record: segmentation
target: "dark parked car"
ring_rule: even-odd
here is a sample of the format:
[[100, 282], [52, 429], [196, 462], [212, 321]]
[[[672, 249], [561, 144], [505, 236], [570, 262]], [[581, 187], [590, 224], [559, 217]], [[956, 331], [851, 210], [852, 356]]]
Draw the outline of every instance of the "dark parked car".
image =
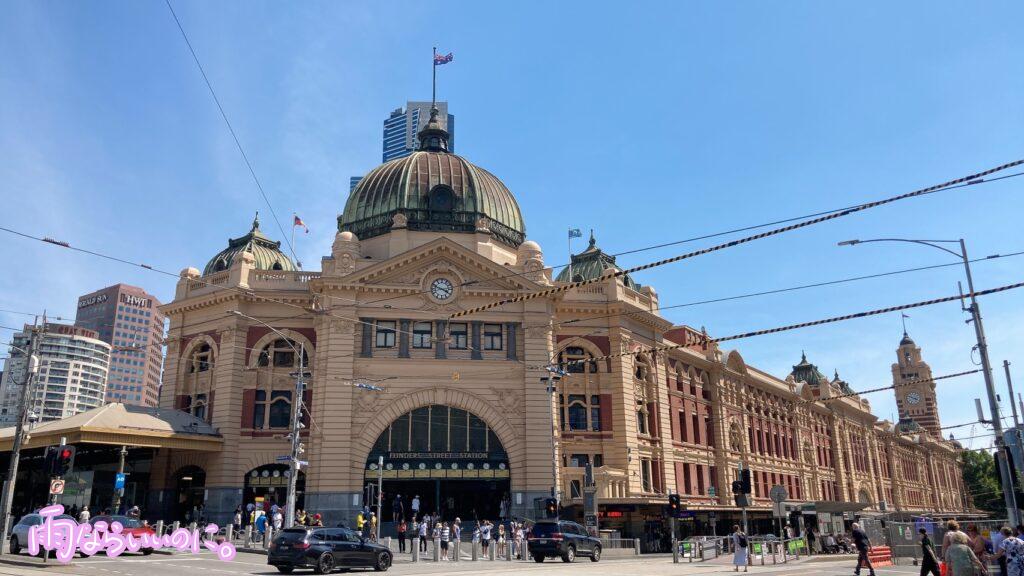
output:
[[382, 545], [368, 541], [353, 531], [345, 528], [311, 528], [296, 527], [285, 529], [278, 533], [271, 543], [268, 553], [268, 564], [275, 566], [280, 572], [287, 574], [298, 568], [312, 568], [316, 574], [330, 573], [336, 568], [347, 569], [357, 567], [372, 568], [377, 571], [387, 571], [392, 562], [392, 554], [389, 549]]
[[540, 520], [533, 526], [528, 536], [528, 551], [533, 557], [536, 562], [543, 562], [545, 558], [559, 557], [565, 562], [573, 562], [578, 555], [589, 556], [592, 562], [599, 562], [601, 555], [601, 541], [597, 538], [590, 536], [584, 527], [574, 522], [561, 520]]

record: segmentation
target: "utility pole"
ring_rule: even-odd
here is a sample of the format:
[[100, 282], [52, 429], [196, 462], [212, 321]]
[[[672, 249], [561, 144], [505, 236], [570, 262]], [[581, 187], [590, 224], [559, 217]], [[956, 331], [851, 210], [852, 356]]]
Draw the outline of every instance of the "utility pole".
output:
[[[117, 514], [123, 496], [124, 488], [123, 486], [120, 488], [115, 488], [113, 495], [111, 511], [112, 514]], [[118, 456], [120, 456], [118, 469], [116, 477], [121, 477], [124, 473], [126, 457], [127, 453], [128, 453], [127, 446], [122, 446]]]
[[301, 467], [299, 459], [302, 452], [300, 432], [303, 426], [301, 422], [303, 405], [305, 367], [304, 360], [305, 354], [304, 342], [300, 344], [299, 355], [299, 368], [296, 374], [295, 394], [293, 399], [294, 411], [292, 422], [291, 438], [290, 473], [288, 481], [285, 527], [290, 527], [294, 525], [296, 503], [297, 497], [296, 493], [298, 473]]
[[1008, 390], [1010, 402], [1015, 428], [1019, 428], [1020, 424], [1017, 407], [1014, 401], [1014, 391], [1009, 368], [1010, 364], [1008, 360], [1004, 360], [1003, 364]]
[[977, 345], [982, 362], [983, 373], [988, 397], [995, 440], [999, 455], [998, 460], [1005, 504], [1007, 511], [1007, 518], [1015, 525], [1020, 524], [1017, 507], [1015, 502], [1013, 484], [1014, 480], [1011, 476], [1004, 448], [1003, 430], [984, 330], [980, 310], [976, 298], [968, 255], [966, 249], [964, 240], [960, 239], [959, 244], [966, 273], [971, 304], [967, 309], [971, 314], [977, 341]]
[[541, 381], [547, 385], [547, 390], [550, 394], [551, 404], [550, 410], [551, 414], [551, 449], [552, 481], [551, 496], [556, 500], [556, 514], [560, 517], [560, 492], [557, 480], [557, 454], [555, 409], [557, 409], [557, 404], [555, 400], [557, 391], [557, 383], [561, 376], [553, 375], [549, 377], [542, 377]]
[[[18, 415], [7, 477], [3, 485], [2, 506], [0, 510], [0, 537], [5, 538], [11, 526], [10, 517], [20, 457], [20, 451], [25, 439], [25, 428], [28, 418], [28, 409], [33, 379], [38, 370], [38, 360], [37, 353], [43, 332], [38, 325], [37, 317], [31, 331], [30, 344], [28, 350], [20, 349], [26, 357], [25, 368], [25, 380], [19, 400]], [[0, 554], [2, 554], [2, 542], [0, 542]]]
[[378, 457], [377, 477], [377, 507], [376, 516], [377, 520], [375, 528], [375, 538], [378, 543], [380, 540], [380, 529], [382, 521], [382, 484], [384, 460], [383, 456]]

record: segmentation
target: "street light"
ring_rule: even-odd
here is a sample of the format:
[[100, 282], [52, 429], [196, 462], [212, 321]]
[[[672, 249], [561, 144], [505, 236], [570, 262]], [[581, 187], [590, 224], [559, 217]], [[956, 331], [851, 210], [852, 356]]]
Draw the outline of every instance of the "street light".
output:
[[[919, 244], [942, 250], [962, 260], [967, 278], [970, 300], [970, 306], [966, 309], [973, 317], [967, 322], [973, 322], [975, 330], [977, 345], [982, 362], [982, 367], [990, 409], [996, 444], [1000, 455], [998, 459], [1005, 504], [1007, 509], [1008, 517], [1015, 525], [1019, 523], [1016, 504], [1013, 491], [1013, 482], [1003, 450], [1003, 432], [996, 394], [980, 310], [976, 299], [969, 259], [964, 240], [933, 240], [890, 238], [863, 240], [854, 239], [838, 242], [839, 246], [850, 246], [872, 242], [901, 242]], [[958, 244], [960, 249], [959, 253], [939, 244]]]
[[299, 370], [295, 373], [296, 380], [295, 387], [293, 416], [290, 436], [291, 444], [291, 452], [289, 462], [290, 473], [288, 481], [287, 498], [285, 510], [285, 526], [289, 527], [294, 524], [296, 501], [297, 478], [300, 467], [299, 458], [302, 452], [300, 440], [301, 420], [303, 404], [304, 378], [306, 374], [304, 360], [305, 355], [303, 342], [297, 349], [290, 338], [278, 329], [259, 319], [242, 313], [236, 310], [229, 310], [228, 314], [233, 315], [253, 321], [262, 325], [283, 338], [298, 356], [299, 362]]
[[[36, 354], [39, 341], [42, 337], [42, 332], [33, 326], [30, 345], [28, 349], [12, 345], [9, 347], [24, 354], [27, 360], [25, 380], [19, 400], [18, 415], [7, 477], [3, 484], [0, 511], [0, 538], [6, 538], [10, 524], [10, 515], [20, 459], [20, 451], [25, 438], [25, 428], [28, 421], [30, 388], [33, 377], [38, 371], [39, 360]], [[2, 540], [0, 540], [0, 554], [2, 554]]]

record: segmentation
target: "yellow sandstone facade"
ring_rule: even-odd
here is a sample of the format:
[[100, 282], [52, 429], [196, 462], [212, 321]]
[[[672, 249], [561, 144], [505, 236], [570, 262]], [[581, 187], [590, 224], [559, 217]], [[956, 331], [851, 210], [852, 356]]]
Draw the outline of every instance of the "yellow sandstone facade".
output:
[[[202, 502], [210, 519], [223, 521], [238, 506], [259, 498], [283, 501], [290, 433], [299, 347], [309, 374], [303, 399], [301, 507], [323, 514], [329, 522], [349, 521], [364, 504], [366, 485], [384, 477], [383, 519], [392, 519], [394, 495], [400, 494], [406, 516], [419, 495], [420, 511], [483, 518], [536, 516], [555, 479], [567, 514], [582, 514], [583, 465], [594, 465], [603, 525], [637, 537], [652, 535], [670, 491], [680, 493], [701, 529], [715, 512], [721, 524], [739, 514], [730, 489], [740, 463], [753, 470], [753, 517], [768, 519], [770, 487], [782, 484], [793, 503], [861, 503], [856, 508], [946, 513], [967, 510], [956, 444], [928, 433], [908, 419], [897, 426], [875, 418], [867, 401], [855, 395], [834, 399], [850, 390], [842, 380], [825, 378], [805, 359], [783, 380], [746, 365], [738, 351], [696, 346], [649, 355], [647, 347], [692, 339], [695, 332], [661, 317], [655, 290], [609, 274], [616, 264], [593, 241], [557, 279], [546, 269], [540, 246], [525, 239], [525, 226], [513, 196], [496, 177], [447, 151], [444, 131], [433, 121], [421, 134], [422, 150], [371, 171], [352, 193], [330, 252], [317, 272], [300, 271], [255, 224], [249, 234], [234, 240], [203, 269], [187, 268], [181, 274], [174, 300], [160, 308], [170, 321], [161, 407], [186, 410], [215, 426], [224, 437], [222, 453], [160, 451], [153, 463], [151, 504], [178, 513]], [[450, 321], [452, 313], [574, 280], [603, 275], [606, 280], [551, 297], [518, 302]], [[569, 367], [551, 396], [542, 380], [553, 375], [545, 366], [580, 359]], [[622, 352], [637, 354], [592, 361], [587, 359]]]

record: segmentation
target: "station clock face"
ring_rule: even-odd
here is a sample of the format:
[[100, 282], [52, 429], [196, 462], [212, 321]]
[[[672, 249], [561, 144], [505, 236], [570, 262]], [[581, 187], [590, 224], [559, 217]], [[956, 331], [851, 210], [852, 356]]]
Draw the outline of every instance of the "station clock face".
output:
[[432, 296], [438, 300], [446, 300], [452, 297], [454, 291], [454, 287], [451, 281], [446, 278], [437, 278], [431, 283], [430, 290]]
[[908, 404], [914, 405], [918, 404], [921, 400], [921, 395], [917, 392], [909, 392], [905, 398]]

